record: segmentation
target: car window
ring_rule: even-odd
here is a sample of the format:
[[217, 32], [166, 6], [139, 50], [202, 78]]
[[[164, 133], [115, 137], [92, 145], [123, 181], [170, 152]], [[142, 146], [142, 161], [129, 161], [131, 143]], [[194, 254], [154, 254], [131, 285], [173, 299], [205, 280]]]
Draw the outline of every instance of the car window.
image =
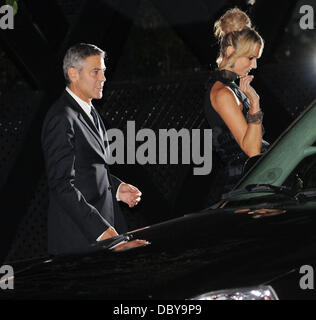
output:
[[291, 173], [282, 185], [287, 186], [291, 188], [301, 189], [312, 188], [316, 188], [316, 154], [314, 154], [303, 159], [299, 164]]

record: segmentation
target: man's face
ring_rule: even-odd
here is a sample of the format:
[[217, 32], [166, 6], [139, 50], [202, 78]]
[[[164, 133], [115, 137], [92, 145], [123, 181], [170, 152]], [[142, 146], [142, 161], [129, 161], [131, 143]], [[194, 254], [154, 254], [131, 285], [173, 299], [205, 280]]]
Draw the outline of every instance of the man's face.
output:
[[85, 59], [81, 69], [79, 70], [75, 68], [69, 68], [69, 74], [71, 82], [70, 89], [80, 98], [90, 104], [92, 99], [98, 99], [102, 98], [103, 85], [106, 80], [104, 75], [105, 69], [104, 58], [100, 55], [94, 55], [96, 56], [91, 56]]

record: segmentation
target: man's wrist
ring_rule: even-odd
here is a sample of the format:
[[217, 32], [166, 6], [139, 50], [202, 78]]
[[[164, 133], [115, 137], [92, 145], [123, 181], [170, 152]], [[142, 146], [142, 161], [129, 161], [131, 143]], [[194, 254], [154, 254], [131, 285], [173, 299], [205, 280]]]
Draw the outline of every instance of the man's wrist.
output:
[[107, 228], [96, 240], [96, 241], [100, 241], [117, 236], [118, 234], [115, 229], [115, 228], [111, 226]]
[[121, 182], [117, 189], [116, 196], [117, 201], [121, 201], [121, 199], [119, 197], [119, 190], [121, 186], [123, 183], [124, 182]]

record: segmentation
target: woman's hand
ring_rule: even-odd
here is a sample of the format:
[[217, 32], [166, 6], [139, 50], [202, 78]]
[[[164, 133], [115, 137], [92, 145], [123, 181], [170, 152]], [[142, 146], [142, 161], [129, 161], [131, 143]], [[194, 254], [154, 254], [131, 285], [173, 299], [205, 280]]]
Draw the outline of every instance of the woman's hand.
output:
[[250, 112], [253, 113], [254, 113], [260, 110], [260, 104], [259, 102], [260, 98], [256, 91], [255, 90], [250, 84], [254, 78], [255, 77], [251, 75], [247, 75], [247, 76], [240, 78], [240, 82], [239, 86], [242, 92], [244, 92], [247, 96], [250, 102]]

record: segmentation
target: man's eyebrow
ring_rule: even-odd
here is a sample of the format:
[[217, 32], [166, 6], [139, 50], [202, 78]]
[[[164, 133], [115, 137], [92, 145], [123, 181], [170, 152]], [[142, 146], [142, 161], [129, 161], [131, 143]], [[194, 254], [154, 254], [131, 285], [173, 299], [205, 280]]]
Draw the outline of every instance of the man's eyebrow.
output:
[[97, 71], [101, 70], [105, 71], [106, 69], [106, 67], [103, 68], [95, 67], [90, 70], [97, 70]]

